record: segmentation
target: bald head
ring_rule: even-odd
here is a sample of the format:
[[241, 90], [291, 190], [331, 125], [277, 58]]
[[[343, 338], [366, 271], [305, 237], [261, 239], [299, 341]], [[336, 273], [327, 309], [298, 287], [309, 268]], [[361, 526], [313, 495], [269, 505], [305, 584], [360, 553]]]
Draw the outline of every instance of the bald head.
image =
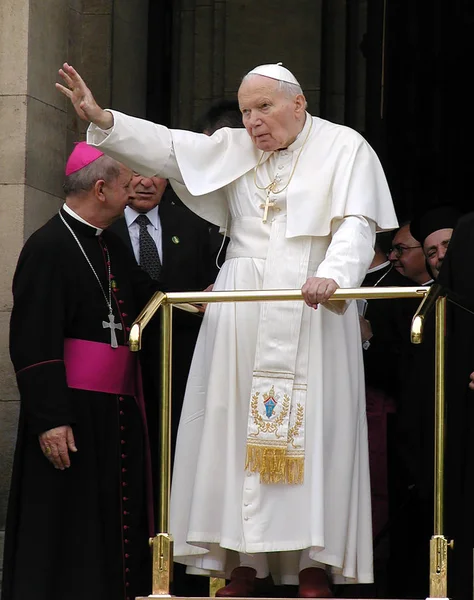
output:
[[306, 100], [299, 85], [281, 81], [261, 75], [250, 73], [243, 79], [238, 92], [238, 99], [244, 126], [258, 149], [265, 151], [272, 151], [285, 148], [293, 142], [304, 126], [306, 114]]

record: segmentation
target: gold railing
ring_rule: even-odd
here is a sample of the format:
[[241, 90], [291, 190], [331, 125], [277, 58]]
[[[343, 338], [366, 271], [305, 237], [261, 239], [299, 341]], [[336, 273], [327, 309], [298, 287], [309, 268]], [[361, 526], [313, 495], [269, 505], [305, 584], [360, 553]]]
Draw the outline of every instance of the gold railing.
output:
[[[171, 389], [172, 311], [174, 305], [185, 310], [195, 310], [192, 303], [276, 301], [303, 301], [301, 290], [269, 290], [263, 291], [176, 292], [165, 294], [157, 291], [135, 321], [130, 332], [130, 350], [140, 351], [143, 330], [154, 315], [161, 307], [161, 341], [160, 438], [160, 484], [158, 514], [159, 533], [149, 541], [153, 551], [152, 594], [149, 598], [169, 598], [173, 564], [173, 542], [169, 530], [170, 473]], [[444, 345], [446, 300], [438, 285], [430, 287], [394, 287], [339, 289], [332, 295], [331, 300], [347, 300], [361, 298], [369, 300], [418, 298], [422, 301], [413, 319], [411, 337], [413, 343], [418, 344], [422, 342], [424, 325], [429, 311], [436, 304], [436, 336], [435, 347], [436, 369], [435, 418], [435, 482], [434, 505], [434, 533], [430, 542], [430, 598], [447, 598], [447, 548], [449, 544], [443, 535], [443, 507], [445, 405], [444, 396]], [[211, 595], [215, 595], [215, 590], [222, 582], [215, 578], [211, 578]]]

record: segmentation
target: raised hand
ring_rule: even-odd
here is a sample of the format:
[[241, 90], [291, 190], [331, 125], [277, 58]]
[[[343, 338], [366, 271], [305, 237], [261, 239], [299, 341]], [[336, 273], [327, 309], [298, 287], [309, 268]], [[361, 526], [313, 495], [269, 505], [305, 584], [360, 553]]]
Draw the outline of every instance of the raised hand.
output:
[[75, 69], [67, 63], [63, 63], [63, 69], [59, 69], [59, 74], [65, 85], [56, 82], [55, 87], [70, 100], [78, 116], [83, 120], [92, 122], [102, 129], [107, 129], [113, 126], [113, 115], [108, 111], [103, 110], [96, 102], [90, 90]]

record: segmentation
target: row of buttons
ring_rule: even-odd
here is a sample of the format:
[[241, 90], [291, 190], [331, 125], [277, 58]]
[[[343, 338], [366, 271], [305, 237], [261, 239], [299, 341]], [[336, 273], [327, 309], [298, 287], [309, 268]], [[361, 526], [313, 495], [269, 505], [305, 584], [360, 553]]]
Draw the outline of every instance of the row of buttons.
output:
[[[122, 452], [121, 457], [122, 462], [121, 466], [122, 480], [121, 484], [123, 489], [129, 486], [125, 478], [128, 470], [124, 463], [128, 457], [127, 453]], [[126, 427], [123, 423], [123, 419], [125, 416], [125, 412], [123, 409], [123, 404], [120, 404], [119, 416], [120, 430], [122, 433], [126, 431]], [[125, 537], [130, 527], [126, 522], [127, 517], [130, 515], [130, 512], [124, 509], [123, 512], [123, 527], [124, 535]], [[131, 569], [127, 566], [125, 568], [125, 585], [128, 589], [130, 583], [127, 579]], [[122, 498], [123, 506], [125, 506], [125, 503], [129, 502], [130, 498], [124, 495]], [[127, 560], [132, 556], [128, 553], [124, 553], [125, 565], [127, 564]], [[131, 542], [126, 536], [123, 540], [125, 546]], [[122, 448], [126, 445], [126, 439], [120, 439]], [[121, 395], [119, 398], [120, 403], [124, 403], [124, 399]], [[127, 596], [126, 600], [130, 600], [131, 599]]]

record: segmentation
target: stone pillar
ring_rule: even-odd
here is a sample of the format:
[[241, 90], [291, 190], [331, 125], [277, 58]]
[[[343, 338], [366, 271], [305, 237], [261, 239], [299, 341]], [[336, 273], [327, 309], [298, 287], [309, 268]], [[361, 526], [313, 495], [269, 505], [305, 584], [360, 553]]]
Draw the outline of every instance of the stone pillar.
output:
[[15, 380], [8, 353], [9, 319], [12, 305], [11, 282], [18, 255], [26, 237], [56, 211], [61, 202], [61, 179], [65, 153], [65, 135], [66, 118], [63, 102], [54, 88], [57, 69], [65, 58], [67, 44], [67, 5], [61, 0], [3, 0], [0, 4], [0, 128], [2, 132], [0, 139], [0, 368], [0, 495], [0, 543], [3, 538], [9, 483], [19, 406]]
[[16, 383], [8, 352], [9, 320], [12, 306], [11, 287], [13, 272], [22, 246], [27, 237], [55, 213], [63, 202], [62, 184], [65, 161], [74, 141], [83, 139], [85, 128], [53, 85], [58, 79], [57, 71], [65, 60], [77, 67], [96, 94], [97, 100], [105, 105], [111, 105], [112, 39], [113, 0], [1, 0], [0, 5], [0, 158], [0, 295], [0, 564], [2, 556], [6, 512], [19, 406]]
[[174, 62], [173, 67], [174, 73], [172, 126], [190, 128], [201, 113], [215, 99], [225, 97], [234, 98], [242, 77], [255, 65], [270, 62], [283, 62], [297, 77], [306, 93], [310, 110], [315, 114], [319, 114], [320, 97], [322, 0], [299, 0], [297, 10], [288, 11], [288, 3], [283, 0], [238, 0], [179, 0], [176, 4], [174, 19], [174, 30], [177, 51], [173, 55]]
[[[111, 96], [111, 105], [115, 109], [134, 116], [144, 118], [146, 114], [147, 92], [147, 68], [148, 28], [148, 0], [114, 0], [113, 22]], [[159, 35], [160, 28], [157, 23], [156, 34]], [[150, 38], [150, 43], [154, 42]]]
[[173, 127], [192, 128], [197, 117], [217, 98], [235, 97], [241, 78], [253, 67], [259, 64], [281, 62], [291, 70], [300, 82], [307, 98], [310, 112], [339, 123], [345, 123], [363, 132], [365, 121], [365, 61], [359, 47], [367, 26], [367, 0], [359, 0], [349, 4], [344, 0], [300, 0], [289, 9], [286, 0], [176, 0], [174, 7], [174, 27], [175, 49], [173, 55], [172, 123]]

